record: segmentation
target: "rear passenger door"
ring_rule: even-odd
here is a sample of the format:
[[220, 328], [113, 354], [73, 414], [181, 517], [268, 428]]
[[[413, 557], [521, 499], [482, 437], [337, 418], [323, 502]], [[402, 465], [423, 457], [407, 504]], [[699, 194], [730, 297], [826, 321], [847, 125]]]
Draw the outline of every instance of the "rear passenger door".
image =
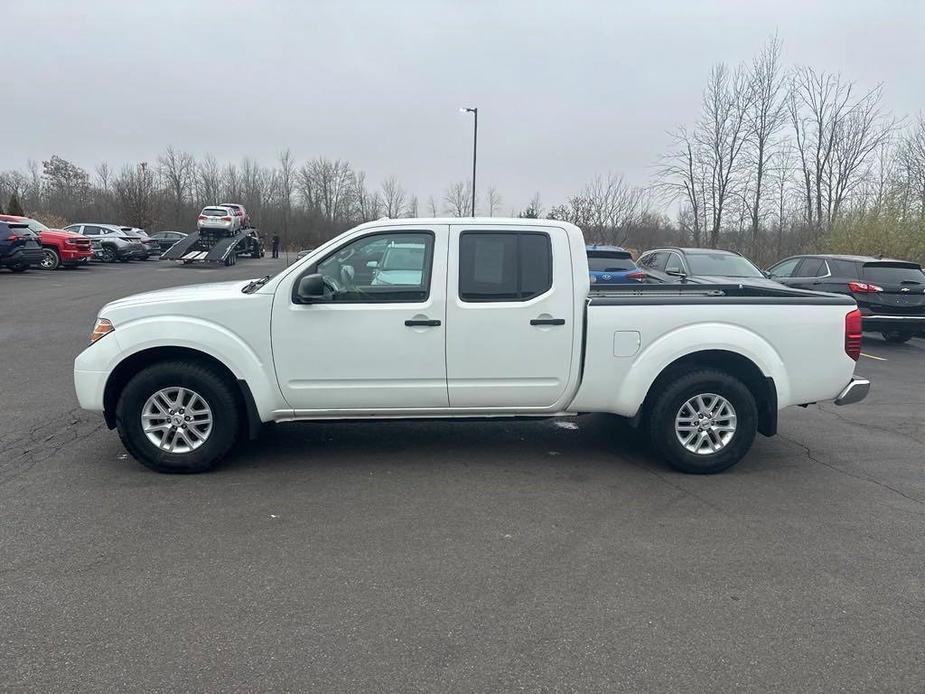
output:
[[556, 405], [565, 393], [571, 375], [576, 323], [571, 254], [566, 230], [556, 227], [451, 225], [447, 286], [446, 357], [449, 403], [452, 408], [490, 409], [495, 408], [548, 408]]
[[814, 257], [805, 257], [795, 269], [791, 277], [781, 281], [789, 286], [801, 289], [820, 290], [820, 285], [824, 284], [825, 278], [830, 276], [829, 268], [826, 263], [825, 259]]

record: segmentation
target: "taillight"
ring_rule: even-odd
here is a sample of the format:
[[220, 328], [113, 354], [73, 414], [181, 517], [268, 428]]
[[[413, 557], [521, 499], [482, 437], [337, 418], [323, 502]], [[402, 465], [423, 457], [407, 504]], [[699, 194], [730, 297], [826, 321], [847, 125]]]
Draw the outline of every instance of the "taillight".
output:
[[224, 221], [231, 221], [233, 217], [229, 216], [223, 216], [221, 219]]
[[19, 236], [15, 234], [10, 234], [8, 238], [9, 241], [14, 242], [20, 240]]
[[882, 292], [884, 288], [873, 284], [862, 282], [850, 281], [848, 284], [849, 289], [854, 293], [873, 293]]
[[860, 310], [856, 309], [845, 315], [845, 353], [855, 361], [859, 359], [861, 351], [862, 335], [862, 315]]
[[198, 220], [203, 220], [208, 218], [204, 215], [200, 214], [198, 217]]
[[646, 279], [646, 273], [642, 271], [635, 271], [627, 273], [626, 278], [642, 282]]

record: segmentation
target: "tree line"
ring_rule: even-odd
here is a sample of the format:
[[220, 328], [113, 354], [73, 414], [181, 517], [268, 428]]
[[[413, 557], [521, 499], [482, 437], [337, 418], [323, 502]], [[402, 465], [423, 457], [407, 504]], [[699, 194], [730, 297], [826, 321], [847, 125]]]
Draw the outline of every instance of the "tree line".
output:
[[[627, 246], [636, 250], [667, 243], [736, 249], [764, 264], [789, 254], [816, 250], [890, 255], [925, 260], [925, 118], [899, 119], [884, 106], [883, 84], [865, 88], [841, 75], [806, 66], [784, 66], [780, 38], [773, 36], [749, 63], [715, 65], [708, 75], [698, 116], [669, 133], [669, 148], [654, 166], [651, 182], [636, 187], [614, 172], [594, 175], [566, 200], [544, 208], [539, 194], [515, 214], [529, 218], [545, 217], [570, 221], [582, 227], [589, 241]], [[287, 149], [269, 166], [244, 157], [239, 163], [221, 163], [211, 155], [200, 158], [169, 146], [155, 161], [127, 164], [114, 171], [104, 162], [91, 172], [54, 154], [43, 162], [29, 161], [25, 170], [0, 171], [0, 206], [33, 215], [54, 226], [81, 220], [114, 221], [151, 230], [170, 228], [190, 232], [201, 207], [223, 201], [244, 203], [259, 229], [280, 235], [288, 247], [311, 247], [358, 223], [383, 217], [468, 216], [474, 194], [478, 212], [491, 217], [503, 213], [503, 198], [494, 186], [475, 192], [468, 181], [453, 182], [440, 194], [422, 199], [404, 187], [395, 175], [375, 184], [348, 161], [319, 157], [299, 164]]]

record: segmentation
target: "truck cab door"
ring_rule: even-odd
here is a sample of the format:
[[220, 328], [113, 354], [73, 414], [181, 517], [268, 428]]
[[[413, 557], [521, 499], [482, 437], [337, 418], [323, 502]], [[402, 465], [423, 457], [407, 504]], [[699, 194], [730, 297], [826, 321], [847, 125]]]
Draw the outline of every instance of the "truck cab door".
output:
[[[446, 307], [445, 295], [447, 225], [411, 225], [358, 230], [335, 248], [280, 283], [274, 299], [271, 329], [272, 348], [279, 388], [297, 416], [332, 416], [379, 412], [444, 409], [448, 406], [445, 353]], [[312, 274], [322, 274], [326, 296], [310, 303], [299, 303], [296, 290], [302, 277]], [[387, 255], [388, 267], [381, 263]]]
[[447, 379], [450, 407], [476, 410], [554, 408], [565, 394], [580, 351], [580, 316], [576, 316], [575, 285], [568, 235], [564, 229], [551, 226], [506, 226], [486, 224], [451, 224], [447, 289]]

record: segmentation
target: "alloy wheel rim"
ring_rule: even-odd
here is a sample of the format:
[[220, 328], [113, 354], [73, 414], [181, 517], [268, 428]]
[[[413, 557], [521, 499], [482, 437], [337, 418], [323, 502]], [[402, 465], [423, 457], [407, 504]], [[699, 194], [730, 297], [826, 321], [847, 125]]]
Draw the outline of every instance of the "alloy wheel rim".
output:
[[161, 388], [149, 397], [142, 408], [141, 417], [141, 425], [146, 438], [159, 449], [167, 453], [178, 454], [189, 453], [196, 450], [204, 444], [212, 433], [213, 425], [212, 411], [207, 401], [195, 391], [179, 386]]
[[42, 268], [47, 269], [53, 269], [55, 265], [54, 257], [52, 255], [50, 251], [46, 250], [43, 254], [43, 256], [40, 264]]
[[732, 405], [726, 398], [714, 393], [703, 393], [692, 397], [682, 404], [675, 418], [675, 431], [677, 439], [686, 450], [697, 455], [712, 455], [724, 449], [734, 437], [737, 425], [737, 415]]

